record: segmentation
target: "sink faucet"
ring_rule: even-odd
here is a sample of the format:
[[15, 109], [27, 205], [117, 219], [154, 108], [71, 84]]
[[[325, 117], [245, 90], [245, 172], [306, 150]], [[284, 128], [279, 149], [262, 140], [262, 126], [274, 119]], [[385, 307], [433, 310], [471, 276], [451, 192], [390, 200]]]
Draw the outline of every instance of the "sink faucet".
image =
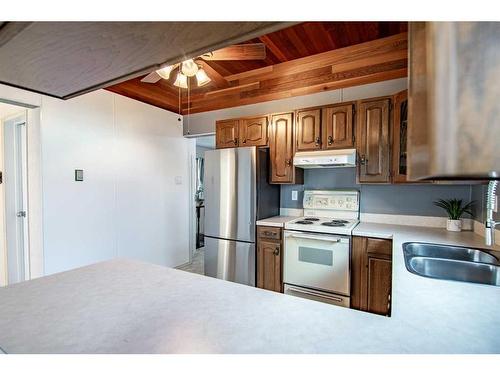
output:
[[487, 246], [492, 246], [495, 242], [495, 226], [500, 225], [500, 221], [495, 221], [493, 218], [493, 213], [497, 208], [497, 197], [496, 192], [498, 185], [498, 180], [489, 182], [487, 194], [487, 209], [485, 227], [485, 241]]

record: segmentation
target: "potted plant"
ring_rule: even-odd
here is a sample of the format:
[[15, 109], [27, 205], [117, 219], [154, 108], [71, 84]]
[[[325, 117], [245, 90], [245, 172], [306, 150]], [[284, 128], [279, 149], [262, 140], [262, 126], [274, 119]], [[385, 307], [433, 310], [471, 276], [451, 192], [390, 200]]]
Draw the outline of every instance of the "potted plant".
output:
[[461, 216], [465, 213], [472, 215], [471, 209], [474, 202], [472, 201], [464, 205], [462, 199], [452, 199], [446, 200], [440, 199], [434, 202], [435, 205], [442, 208], [446, 211], [448, 215], [447, 226], [447, 230], [450, 231], [460, 232], [462, 228]]

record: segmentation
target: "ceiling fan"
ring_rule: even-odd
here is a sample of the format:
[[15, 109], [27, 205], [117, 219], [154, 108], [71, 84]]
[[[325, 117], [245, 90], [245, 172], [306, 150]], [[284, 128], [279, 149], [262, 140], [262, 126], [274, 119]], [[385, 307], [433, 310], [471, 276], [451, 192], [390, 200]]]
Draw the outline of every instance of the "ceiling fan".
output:
[[173, 85], [182, 88], [188, 88], [188, 77], [196, 77], [198, 87], [204, 86], [213, 80], [220, 85], [227, 85], [227, 81], [205, 61], [242, 60], [262, 60], [266, 58], [266, 49], [264, 43], [253, 43], [251, 44], [243, 44], [230, 46], [214, 51], [171, 65], [165, 66], [145, 76], [141, 81], [145, 83], [155, 83], [163, 79], [168, 80], [173, 71], [178, 70], [177, 76]]

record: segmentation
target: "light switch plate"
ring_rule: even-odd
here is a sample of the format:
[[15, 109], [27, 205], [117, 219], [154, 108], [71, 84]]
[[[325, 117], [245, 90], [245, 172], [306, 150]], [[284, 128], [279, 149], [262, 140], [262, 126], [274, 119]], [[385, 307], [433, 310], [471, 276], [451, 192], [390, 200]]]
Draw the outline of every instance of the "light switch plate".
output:
[[294, 190], [292, 190], [292, 201], [297, 201], [298, 199], [298, 191]]
[[84, 177], [83, 176], [83, 170], [77, 169], [75, 171], [75, 181], [79, 181], [77, 182], [83, 181]]

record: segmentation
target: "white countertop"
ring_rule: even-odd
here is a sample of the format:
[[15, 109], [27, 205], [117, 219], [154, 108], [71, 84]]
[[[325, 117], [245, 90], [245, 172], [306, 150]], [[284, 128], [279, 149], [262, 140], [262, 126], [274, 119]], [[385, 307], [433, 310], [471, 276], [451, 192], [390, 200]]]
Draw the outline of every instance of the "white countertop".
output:
[[493, 353], [500, 353], [500, 287], [428, 279], [411, 274], [405, 269], [401, 244], [407, 241], [428, 241], [474, 246], [481, 245], [483, 239], [471, 232], [451, 233], [437, 229], [361, 223], [355, 235], [392, 236], [394, 245], [393, 266], [393, 298], [392, 317], [388, 318], [272, 292], [163, 267], [129, 260], [114, 260], [6, 287], [0, 289], [0, 347], [7, 353]]
[[281, 227], [283, 228], [286, 222], [294, 220], [298, 218], [297, 216], [285, 216], [279, 215], [281, 216], [276, 216], [256, 221], [256, 225], [261, 226], [266, 226]]

